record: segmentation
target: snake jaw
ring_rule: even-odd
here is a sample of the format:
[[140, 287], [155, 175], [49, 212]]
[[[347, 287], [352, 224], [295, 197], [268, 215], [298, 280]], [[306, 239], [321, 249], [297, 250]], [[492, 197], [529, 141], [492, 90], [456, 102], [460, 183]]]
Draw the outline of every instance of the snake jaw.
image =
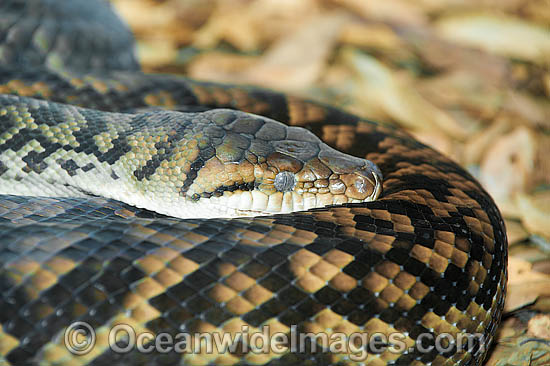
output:
[[361, 168], [352, 173], [344, 174], [330, 173], [330, 168], [323, 164], [324, 170], [321, 179], [317, 170], [309, 170], [309, 166], [297, 173], [286, 171], [279, 171], [273, 179], [265, 179], [253, 190], [249, 192], [236, 192], [230, 193], [229, 208], [235, 211], [235, 215], [242, 216], [256, 216], [270, 214], [281, 214], [296, 211], [300, 211], [345, 203], [357, 203], [373, 201], [377, 199], [382, 191], [382, 175], [376, 164], [366, 160], [361, 163]]

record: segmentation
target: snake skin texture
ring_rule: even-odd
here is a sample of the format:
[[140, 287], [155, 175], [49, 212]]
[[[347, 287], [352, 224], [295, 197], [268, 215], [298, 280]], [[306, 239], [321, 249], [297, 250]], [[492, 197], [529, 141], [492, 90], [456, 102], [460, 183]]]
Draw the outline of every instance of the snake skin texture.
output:
[[[141, 209], [102, 197], [55, 198], [0, 194], [0, 364], [15, 365], [383, 365], [481, 365], [500, 321], [506, 289], [507, 242], [503, 219], [491, 198], [473, 177], [455, 163], [396, 128], [377, 124], [325, 105], [258, 88], [207, 83], [174, 76], [145, 74], [132, 70], [132, 56], [114, 58], [130, 61], [126, 72], [113, 67], [83, 75], [79, 68], [58, 70], [39, 66], [45, 59], [37, 56], [32, 67], [17, 67], [5, 48], [14, 49], [11, 29], [18, 29], [18, 20], [30, 16], [17, 0], [1, 4], [16, 15], [0, 25], [0, 94], [20, 95], [22, 103], [38, 103], [33, 97], [105, 111], [136, 113], [164, 108], [193, 113], [218, 108], [229, 108], [260, 115], [294, 126], [306, 127], [334, 149], [375, 162], [383, 175], [383, 193], [376, 201], [341, 205], [265, 217], [225, 219], [180, 219]], [[185, 333], [232, 334], [246, 328], [251, 335], [267, 325], [270, 333], [294, 334], [376, 334], [380, 338], [401, 333], [406, 348], [394, 353], [390, 347], [371, 349], [359, 361], [347, 350], [329, 350], [317, 347], [319, 341], [309, 339], [299, 351], [284, 343], [281, 352], [251, 352], [242, 341], [232, 352], [206, 352], [203, 345], [195, 352], [114, 352], [107, 335], [116, 324], [128, 324], [138, 333]], [[49, 154], [46, 139], [36, 138], [36, 154], [29, 154], [21, 135], [9, 129], [0, 131], [0, 157], [18, 154], [28, 164], [21, 169], [39, 168]], [[84, 355], [71, 354], [63, 340], [66, 328], [76, 321], [86, 322], [96, 331], [96, 344]], [[446, 332], [456, 339], [460, 333], [483, 334], [470, 348], [451, 342], [445, 351], [432, 347], [428, 352], [420, 348]], [[31, 116], [36, 124], [66, 123], [66, 116], [46, 109], [41, 117]], [[92, 20], [103, 14], [113, 17], [102, 0], [89, 9]], [[66, 10], [61, 1], [41, 1], [54, 15]], [[52, 41], [36, 51], [40, 56], [54, 49]], [[66, 167], [73, 171], [89, 169], [76, 163]], [[6, 165], [0, 165], [0, 181], [8, 172]], [[33, 43], [35, 38], [20, 30], [21, 37]], [[91, 113], [84, 117], [91, 122], [102, 114]], [[125, 145], [119, 142], [111, 147], [114, 154]], [[131, 37], [122, 32], [122, 41], [131, 43]]]

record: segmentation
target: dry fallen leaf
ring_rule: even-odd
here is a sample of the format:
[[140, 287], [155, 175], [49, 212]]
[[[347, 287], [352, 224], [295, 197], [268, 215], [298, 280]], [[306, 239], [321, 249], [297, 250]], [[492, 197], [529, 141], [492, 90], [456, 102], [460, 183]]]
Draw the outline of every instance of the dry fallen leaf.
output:
[[[538, 137], [538, 143], [535, 160], [535, 171], [532, 177], [532, 187], [537, 188], [541, 186], [544, 187], [550, 187], [550, 134], [544, 134], [540, 133], [537, 137]], [[550, 124], [550, 118], [549, 121]]]
[[466, 45], [477, 47], [496, 54], [530, 61], [542, 64], [548, 61], [550, 54], [550, 31], [546, 28], [512, 17], [488, 13], [473, 13], [469, 14], [454, 14], [440, 19], [436, 25], [442, 37]]
[[540, 101], [532, 97], [525, 93], [510, 91], [506, 96], [506, 97], [502, 104], [503, 110], [515, 116], [520, 117], [531, 127], [550, 128], [550, 104], [546, 101]]
[[540, 260], [533, 263], [533, 270], [537, 272], [545, 274], [550, 275], [550, 260]]
[[216, 51], [204, 52], [194, 58], [187, 68], [187, 74], [192, 77], [203, 80], [210, 80], [225, 83], [237, 82], [242, 79], [242, 75], [248, 68], [252, 67], [259, 62], [259, 57], [255, 56], [247, 56]]
[[246, 82], [259, 84], [285, 90], [298, 90], [306, 88], [319, 78], [338, 39], [343, 25], [350, 21], [349, 16], [343, 13], [332, 13], [332, 14], [316, 17], [305, 23], [294, 33], [277, 41], [270, 49], [266, 51], [261, 61], [256, 66], [249, 69], [245, 76]]
[[481, 161], [489, 149], [491, 149], [497, 139], [510, 130], [512, 123], [508, 118], [501, 118], [496, 120], [486, 128], [472, 135], [466, 142], [464, 148], [464, 154], [461, 161], [464, 165], [468, 166], [474, 164], [479, 165]]
[[145, 35], [149, 38], [152, 38], [165, 30], [176, 20], [176, 13], [170, 6], [156, 5], [149, 2], [130, 0], [117, 0], [114, 4], [118, 12], [125, 14], [125, 18], [134, 33], [138, 35]]
[[520, 214], [514, 200], [515, 195], [519, 193], [525, 192], [530, 176], [534, 169], [534, 163], [536, 147], [535, 146], [536, 137], [532, 131], [526, 127], [520, 126], [515, 129], [510, 133], [493, 142], [493, 146], [489, 149], [481, 163], [481, 168], [480, 181], [496, 201], [501, 211], [510, 217], [519, 217]]
[[550, 345], [546, 344], [543, 340], [534, 339], [526, 335], [518, 335], [520, 336], [505, 337], [499, 338], [495, 348], [490, 354], [490, 358], [486, 361], [485, 366], [548, 366], [550, 363]]
[[412, 134], [416, 139], [425, 144], [433, 148], [451, 158], [458, 161], [462, 155], [461, 151], [457, 151], [457, 147], [456, 144], [453, 144], [451, 138], [446, 134], [436, 131], [419, 131], [417, 132], [413, 132]]
[[538, 272], [532, 271], [532, 264], [526, 261], [513, 257], [509, 257], [508, 262], [508, 268], [509, 272], [508, 279], [508, 293], [505, 305], [505, 311], [509, 312], [528, 304], [536, 300], [538, 296], [545, 295], [550, 295], [550, 275], [543, 274]]
[[521, 193], [516, 196], [516, 202], [523, 225], [532, 233], [540, 235], [550, 242], [550, 191], [540, 191], [542, 192], [537, 192], [531, 195], [521, 194]]
[[[419, 78], [419, 82], [428, 81], [441, 76], [446, 77], [446, 73], [453, 75], [458, 74], [467, 79], [465, 81], [457, 78], [451, 82], [462, 84], [459, 89], [468, 88], [479, 88], [479, 86], [504, 87], [509, 77], [509, 61], [502, 57], [448, 41], [439, 37], [432, 27], [417, 27], [397, 25], [393, 28], [408, 47], [412, 48], [424, 64], [425, 71], [431, 74], [434, 69], [442, 73], [425, 79]], [[468, 97], [467, 94], [460, 97]]]
[[529, 234], [523, 227], [519, 222], [510, 220], [505, 220], [506, 230], [507, 230], [508, 244], [511, 245], [521, 241], [526, 240], [529, 236]]
[[262, 48], [264, 44], [282, 36], [289, 35], [297, 31], [302, 24], [319, 15], [318, 6], [316, 0], [303, 0], [299, 1], [289, 0], [259, 0], [255, 1], [241, 0], [216, 0], [213, 14], [206, 24], [196, 31], [193, 44], [197, 48], [209, 49], [214, 47], [222, 41], [228, 42], [236, 48], [243, 51], [252, 51]]
[[426, 24], [427, 20], [426, 16], [416, 4], [407, 1], [399, 0], [372, 1], [356, 0], [332, 0], [335, 4], [342, 5], [368, 19], [378, 20], [393, 21], [399, 23], [419, 25]]
[[159, 66], [168, 64], [174, 60], [177, 55], [177, 49], [174, 43], [169, 40], [156, 40], [152, 41], [140, 41], [137, 45], [137, 54], [143, 67], [151, 67], [154, 65]]
[[339, 41], [345, 44], [358, 46], [366, 48], [369, 47], [379, 49], [385, 49], [394, 51], [405, 46], [401, 40], [391, 28], [384, 24], [367, 24], [353, 22], [355, 23], [345, 24]]
[[534, 304], [529, 307], [530, 310], [547, 313], [550, 313], [550, 295], [546, 296], [543, 295], [538, 298]]
[[542, 260], [546, 259], [550, 259], [550, 254], [547, 254], [537, 246], [530, 242], [525, 243], [512, 245], [509, 251], [509, 255], [515, 257], [516, 259], [520, 259], [532, 263]]
[[418, 81], [418, 88], [421, 94], [440, 107], [448, 109], [459, 109], [476, 119], [481, 119], [494, 118], [501, 109], [505, 93], [503, 89], [502, 85], [498, 85], [498, 81], [491, 80], [487, 77], [480, 77], [478, 73], [472, 71], [472, 70], [461, 67], [448, 72], [442, 73], [435, 77]]
[[550, 24], [550, 7], [547, 0], [532, 0], [527, 2], [522, 1], [523, 9], [525, 16], [534, 21], [538, 22], [539, 24], [546, 25]]
[[225, 40], [240, 50], [253, 50], [258, 48], [260, 42], [259, 33], [255, 31], [256, 20], [253, 14], [243, 0], [237, 1], [216, 1], [213, 14], [209, 18], [207, 23], [194, 34], [193, 46], [205, 49], [214, 48], [220, 41]]
[[212, 58], [196, 58], [189, 67], [189, 74], [194, 77], [227, 82], [261, 85], [281, 90], [297, 90], [306, 88], [318, 79], [338, 38], [342, 25], [349, 21], [348, 17], [340, 12], [316, 17], [302, 25], [298, 31], [280, 39], [276, 42], [259, 58], [253, 64], [249, 64], [245, 67], [237, 61], [241, 56], [229, 56], [224, 59], [232, 59], [236, 61], [236, 67], [220, 67], [220, 60], [216, 61], [217, 55]]
[[391, 69], [372, 57], [349, 49], [344, 49], [341, 54], [344, 61], [355, 70], [361, 86], [356, 92], [356, 98], [366, 104], [377, 106], [389, 116], [404, 126], [415, 130], [440, 131], [459, 137], [465, 137], [469, 131], [443, 110], [439, 109], [425, 99], [415, 90], [411, 79], [404, 74]]
[[528, 327], [528, 333], [534, 337], [550, 340], [550, 316], [548, 315], [538, 314], [529, 320]]

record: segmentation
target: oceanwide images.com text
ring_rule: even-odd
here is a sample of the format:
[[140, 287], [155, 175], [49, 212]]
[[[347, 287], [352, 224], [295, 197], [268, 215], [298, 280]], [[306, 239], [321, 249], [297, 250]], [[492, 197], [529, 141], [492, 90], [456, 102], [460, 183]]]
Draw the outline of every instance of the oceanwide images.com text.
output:
[[[387, 334], [377, 332], [373, 333], [362, 332], [348, 333], [337, 332], [327, 333], [311, 333], [298, 331], [294, 325], [286, 332], [273, 332], [268, 325], [257, 328], [252, 328], [243, 324], [239, 332], [208, 332], [200, 333], [182, 332], [174, 334], [166, 332], [156, 334], [146, 331], [137, 331], [128, 324], [117, 324], [108, 330], [107, 345], [113, 352], [120, 353], [138, 352], [143, 353], [168, 353], [173, 352], [185, 354], [198, 353], [216, 354], [231, 353], [275, 354], [328, 352], [347, 355], [352, 361], [364, 361], [369, 354], [388, 352], [399, 354], [415, 352], [422, 354], [436, 351], [441, 354], [452, 354], [458, 351], [475, 353], [482, 352], [486, 344], [482, 333], [459, 333], [455, 335], [448, 333], [442, 333], [437, 336], [431, 333], [418, 334], [414, 340], [408, 334], [398, 332]], [[65, 329], [64, 336], [64, 343], [69, 352], [76, 355], [85, 355], [91, 352], [98, 343], [98, 339], [95, 328], [84, 322], [75, 322]]]

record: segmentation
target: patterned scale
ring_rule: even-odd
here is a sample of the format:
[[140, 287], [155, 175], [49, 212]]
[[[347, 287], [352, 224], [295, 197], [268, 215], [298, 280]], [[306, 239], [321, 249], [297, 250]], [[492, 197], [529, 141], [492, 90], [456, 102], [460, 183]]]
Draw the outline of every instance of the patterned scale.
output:
[[[0, 364], [24, 365], [207, 365], [211, 364], [260, 365], [481, 365], [500, 318], [505, 294], [507, 244], [503, 221], [492, 199], [468, 173], [448, 159], [399, 130], [360, 119], [335, 108], [257, 88], [214, 84], [164, 75], [148, 75], [131, 71], [102, 71], [85, 77], [76, 71], [57, 72], [38, 67], [16, 69], [12, 60], [0, 60], [0, 92], [79, 105], [94, 109], [125, 112], [166, 108], [192, 112], [215, 108], [232, 108], [261, 115], [292, 125], [306, 127], [335, 149], [373, 161], [384, 174], [383, 195], [376, 201], [266, 217], [230, 219], [176, 219], [103, 198], [50, 198], [0, 195]], [[407, 348], [399, 352], [369, 350], [365, 359], [355, 360], [348, 352], [331, 352], [316, 347], [316, 340], [306, 342], [304, 352], [287, 349], [281, 353], [256, 353], [238, 348], [231, 352], [144, 352], [116, 353], [109, 347], [108, 332], [115, 324], [128, 324], [139, 332], [234, 334], [247, 326], [251, 334], [267, 325], [271, 333], [361, 333], [402, 334]], [[415, 344], [422, 334], [438, 334], [483, 333], [485, 342], [469, 350], [452, 346], [446, 351], [421, 352]], [[62, 341], [64, 330], [75, 321], [88, 322], [96, 331], [96, 345], [85, 355], [72, 355]], [[101, 122], [102, 114], [92, 112], [84, 118]], [[7, 2], [17, 14], [20, 0]], [[3, 152], [17, 148], [13, 142], [0, 148]], [[87, 167], [70, 165], [69, 171]], [[7, 169], [0, 166], [0, 180]]]

